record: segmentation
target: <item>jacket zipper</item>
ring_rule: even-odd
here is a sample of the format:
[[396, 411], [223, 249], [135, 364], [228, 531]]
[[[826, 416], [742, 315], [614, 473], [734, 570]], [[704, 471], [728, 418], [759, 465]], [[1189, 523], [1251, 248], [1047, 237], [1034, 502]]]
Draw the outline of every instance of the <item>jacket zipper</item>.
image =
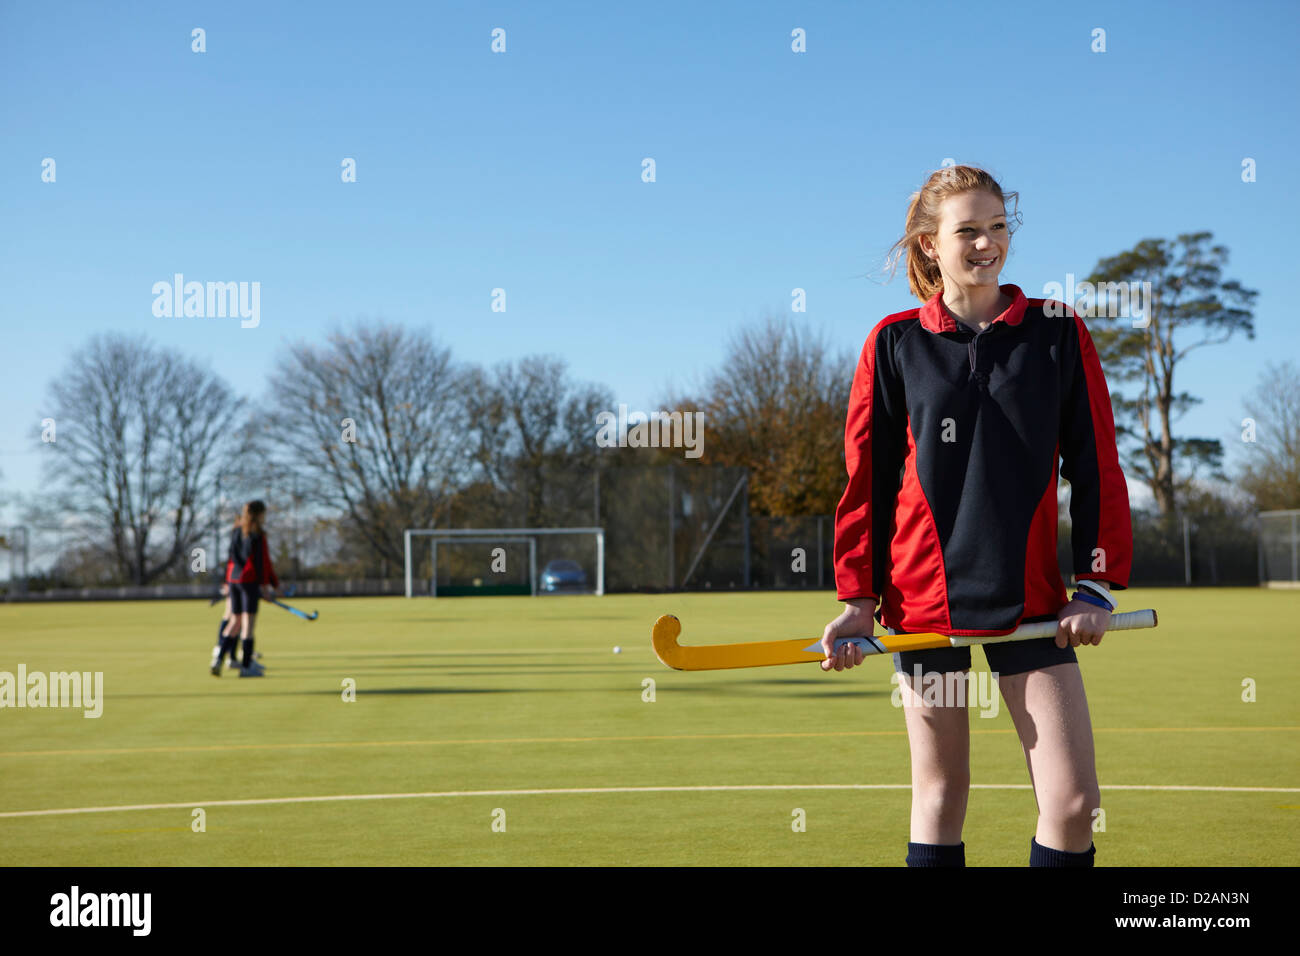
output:
[[971, 376], [981, 388], [987, 386], [988, 376], [977, 371], [977, 341], [979, 337], [992, 329], [994, 324], [990, 325], [974, 333], [968, 343], [968, 353]]

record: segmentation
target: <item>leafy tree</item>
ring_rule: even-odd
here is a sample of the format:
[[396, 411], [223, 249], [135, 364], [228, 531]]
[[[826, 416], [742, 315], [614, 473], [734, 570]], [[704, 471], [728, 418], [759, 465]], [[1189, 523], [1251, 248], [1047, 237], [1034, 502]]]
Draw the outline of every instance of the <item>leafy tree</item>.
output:
[[[1239, 332], [1254, 338], [1251, 306], [1258, 293], [1222, 276], [1229, 252], [1223, 245], [1209, 246], [1211, 232], [1182, 234], [1174, 241], [1144, 239], [1132, 249], [1100, 260], [1087, 280], [1096, 291], [1095, 300], [1075, 310], [1086, 320], [1108, 378], [1125, 471], [1148, 484], [1160, 514], [1176, 512], [1180, 497], [1202, 467], [1221, 478], [1223, 447], [1217, 439], [1175, 435], [1174, 422], [1202, 400], [1175, 387], [1178, 366], [1192, 350], [1223, 343]], [[1123, 307], [1125, 301], [1141, 304], [1140, 289], [1150, 288], [1145, 316]]]

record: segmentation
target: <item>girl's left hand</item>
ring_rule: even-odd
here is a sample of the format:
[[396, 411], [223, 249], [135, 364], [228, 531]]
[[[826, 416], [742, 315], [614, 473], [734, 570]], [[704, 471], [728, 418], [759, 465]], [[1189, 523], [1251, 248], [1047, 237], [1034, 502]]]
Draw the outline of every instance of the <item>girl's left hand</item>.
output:
[[1072, 600], [1057, 613], [1058, 627], [1055, 641], [1057, 648], [1076, 647], [1082, 644], [1099, 645], [1110, 619], [1110, 612], [1085, 601]]

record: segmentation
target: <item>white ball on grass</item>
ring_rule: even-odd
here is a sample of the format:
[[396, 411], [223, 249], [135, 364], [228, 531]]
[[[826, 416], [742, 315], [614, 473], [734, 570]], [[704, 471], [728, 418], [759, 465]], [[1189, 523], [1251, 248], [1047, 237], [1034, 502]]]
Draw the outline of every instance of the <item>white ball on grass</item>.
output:
[[620, 654], [621, 652], [621, 647], [616, 645], [613, 649], [613, 653], [616, 654]]

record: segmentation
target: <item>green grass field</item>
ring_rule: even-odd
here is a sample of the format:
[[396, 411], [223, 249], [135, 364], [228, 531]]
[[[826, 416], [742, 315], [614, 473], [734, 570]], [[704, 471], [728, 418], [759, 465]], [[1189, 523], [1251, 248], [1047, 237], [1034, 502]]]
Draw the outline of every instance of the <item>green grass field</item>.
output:
[[[321, 615], [311, 624], [264, 603], [257, 641], [268, 674], [261, 679], [213, 678], [206, 667], [220, 610], [201, 603], [159, 602], [0, 606], [0, 671], [103, 671], [105, 700], [98, 720], [71, 709], [0, 709], [0, 865], [902, 865], [908, 835], [909, 765], [903, 713], [891, 705], [890, 664], [882, 658], [839, 676], [805, 665], [724, 672], [673, 672], [650, 651], [650, 626], [661, 612], [681, 617], [684, 644], [817, 636], [839, 606], [827, 592], [593, 597], [297, 600]], [[1300, 594], [1242, 589], [1124, 591], [1121, 609], [1157, 608], [1159, 629], [1115, 634], [1080, 652], [1095, 730], [1107, 828], [1096, 835], [1097, 865], [1292, 865], [1300, 855], [1300, 701], [1296, 694]], [[972, 792], [964, 837], [969, 865], [1025, 865], [1036, 812], [1022, 753], [1005, 709], [991, 720], [972, 712]], [[791, 829], [795, 808], [806, 811], [806, 833]], [[1241, 700], [1246, 677], [1257, 683], [1257, 701]], [[205, 832], [191, 829], [195, 807], [206, 813]], [[655, 680], [655, 702], [643, 701], [643, 679]], [[344, 680], [356, 681], [356, 702], [343, 701]], [[815, 789], [827, 785], [885, 785], [880, 789]], [[592, 793], [527, 792], [576, 788], [611, 789]], [[492, 829], [496, 810], [504, 810], [505, 832]], [[71, 808], [78, 813], [14, 815]], [[647, 792], [644, 787], [703, 788]], [[777, 789], [707, 789], [759, 785]]]

